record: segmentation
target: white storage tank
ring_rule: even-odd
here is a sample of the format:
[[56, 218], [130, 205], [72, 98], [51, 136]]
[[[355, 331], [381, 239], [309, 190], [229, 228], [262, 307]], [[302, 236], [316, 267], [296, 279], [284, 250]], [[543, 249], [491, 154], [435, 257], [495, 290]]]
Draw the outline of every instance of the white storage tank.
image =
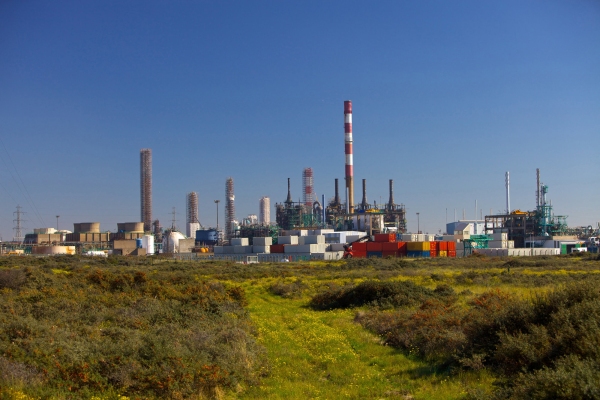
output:
[[154, 253], [154, 236], [152, 235], [146, 235], [142, 237], [142, 248], [146, 249], [146, 254], [149, 255], [153, 255]]
[[163, 253], [175, 253], [179, 252], [179, 242], [181, 239], [185, 239], [185, 237], [182, 233], [175, 231], [171, 231], [169, 234], [164, 236], [163, 241]]

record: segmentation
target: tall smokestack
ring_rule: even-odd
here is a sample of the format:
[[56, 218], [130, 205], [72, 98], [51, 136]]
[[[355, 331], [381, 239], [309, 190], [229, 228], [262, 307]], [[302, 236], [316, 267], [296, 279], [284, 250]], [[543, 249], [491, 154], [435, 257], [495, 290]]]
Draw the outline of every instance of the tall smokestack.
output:
[[506, 194], [506, 204], [507, 210], [506, 214], [510, 214], [511, 213], [510, 204], [510, 185], [509, 172], [506, 172], [505, 176]]
[[288, 192], [287, 196], [286, 203], [292, 203], [293, 201], [291, 195], [290, 182], [290, 178], [288, 178]]
[[344, 117], [345, 139], [345, 171], [346, 187], [348, 191], [348, 203], [347, 207], [350, 213], [354, 213], [354, 193], [353, 170], [353, 149], [352, 126], [352, 102], [349, 100], [344, 102]]
[[536, 191], [536, 205], [538, 208], [541, 204], [541, 192], [540, 171], [538, 167], [536, 170], [536, 178], [537, 182]]
[[391, 178], [389, 181], [389, 198], [388, 209], [391, 210], [393, 209], [394, 202], [393, 185], [393, 181]]
[[361, 208], [364, 210], [368, 209], [367, 208], [367, 204], [366, 185], [366, 179], [362, 179], [362, 199]]
[[152, 225], [152, 153], [151, 149], [140, 149], [140, 181], [141, 215], [141, 220], [143, 223], [145, 232], [151, 231]]
[[335, 178], [335, 192], [334, 203], [335, 205], [339, 205], [341, 204], [339, 196], [338, 179], [339, 178]]

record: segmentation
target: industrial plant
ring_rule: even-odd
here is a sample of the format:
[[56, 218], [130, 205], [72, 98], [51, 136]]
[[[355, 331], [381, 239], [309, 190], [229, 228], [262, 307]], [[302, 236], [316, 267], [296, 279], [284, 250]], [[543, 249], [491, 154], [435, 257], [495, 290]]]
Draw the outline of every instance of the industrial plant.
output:
[[[536, 169], [536, 204], [531, 210], [512, 209], [510, 205], [510, 175], [506, 172], [506, 212], [483, 216], [478, 220], [456, 220], [447, 224], [445, 234], [432, 235], [408, 229], [405, 205], [395, 200], [393, 179], [388, 178], [389, 185], [388, 202], [370, 202], [367, 191], [367, 179], [362, 179], [361, 202], [355, 201], [354, 161], [353, 156], [352, 101], [344, 101], [344, 186], [341, 195], [338, 178], [328, 184], [316, 179], [319, 172], [305, 166], [301, 174], [302, 198], [298, 201], [292, 200], [291, 178], [287, 178], [287, 194], [282, 181], [282, 201], [274, 203], [275, 221], [271, 220], [271, 198], [265, 195], [258, 200], [258, 212], [241, 218], [236, 217], [234, 182], [233, 176], [225, 179], [222, 226], [219, 225], [219, 200], [214, 201], [217, 211], [216, 227], [204, 226], [200, 222], [199, 195], [195, 190], [185, 194], [186, 212], [185, 234], [177, 228], [174, 208], [172, 225], [166, 230], [152, 215], [152, 149], [140, 149], [140, 221], [118, 223], [111, 231], [102, 231], [98, 222], [74, 222], [73, 231], [59, 230], [52, 228], [39, 228], [23, 236], [21, 221], [21, 207], [17, 206], [14, 241], [1, 243], [1, 254], [22, 254], [45, 255], [68, 254], [143, 256], [162, 254], [180, 258], [202, 258], [227, 259], [241, 262], [284, 261], [315, 259], [333, 260], [352, 257], [457, 257], [470, 255], [475, 252], [495, 256], [557, 255], [580, 251], [598, 251], [599, 227], [568, 228], [566, 215], [554, 215], [552, 204], [548, 197], [549, 187], [540, 180], [540, 169]], [[314, 182], [333, 191], [333, 198], [318, 197]]]

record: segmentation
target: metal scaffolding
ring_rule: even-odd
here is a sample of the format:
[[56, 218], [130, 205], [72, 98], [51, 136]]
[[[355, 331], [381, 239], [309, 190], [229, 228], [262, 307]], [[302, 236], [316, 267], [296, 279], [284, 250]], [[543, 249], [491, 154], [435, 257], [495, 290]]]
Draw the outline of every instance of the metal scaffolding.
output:
[[233, 178], [229, 177], [226, 181], [225, 206], [225, 228], [226, 238], [228, 239], [234, 236], [234, 232], [233, 223], [235, 220], [235, 204], [234, 185]]
[[151, 231], [152, 225], [152, 153], [151, 149], [141, 149], [140, 154], [140, 186], [141, 208], [141, 219], [144, 224], [144, 231]]

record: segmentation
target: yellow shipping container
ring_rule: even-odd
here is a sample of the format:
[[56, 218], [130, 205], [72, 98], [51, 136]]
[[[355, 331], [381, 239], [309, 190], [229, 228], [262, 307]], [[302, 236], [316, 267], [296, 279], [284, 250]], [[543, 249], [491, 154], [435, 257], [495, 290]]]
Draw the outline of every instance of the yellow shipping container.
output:
[[406, 242], [407, 244], [407, 250], [410, 251], [430, 251], [430, 242], [428, 241], [426, 242]]
[[447, 251], [439, 251], [438, 253], [438, 257], [447, 257]]

